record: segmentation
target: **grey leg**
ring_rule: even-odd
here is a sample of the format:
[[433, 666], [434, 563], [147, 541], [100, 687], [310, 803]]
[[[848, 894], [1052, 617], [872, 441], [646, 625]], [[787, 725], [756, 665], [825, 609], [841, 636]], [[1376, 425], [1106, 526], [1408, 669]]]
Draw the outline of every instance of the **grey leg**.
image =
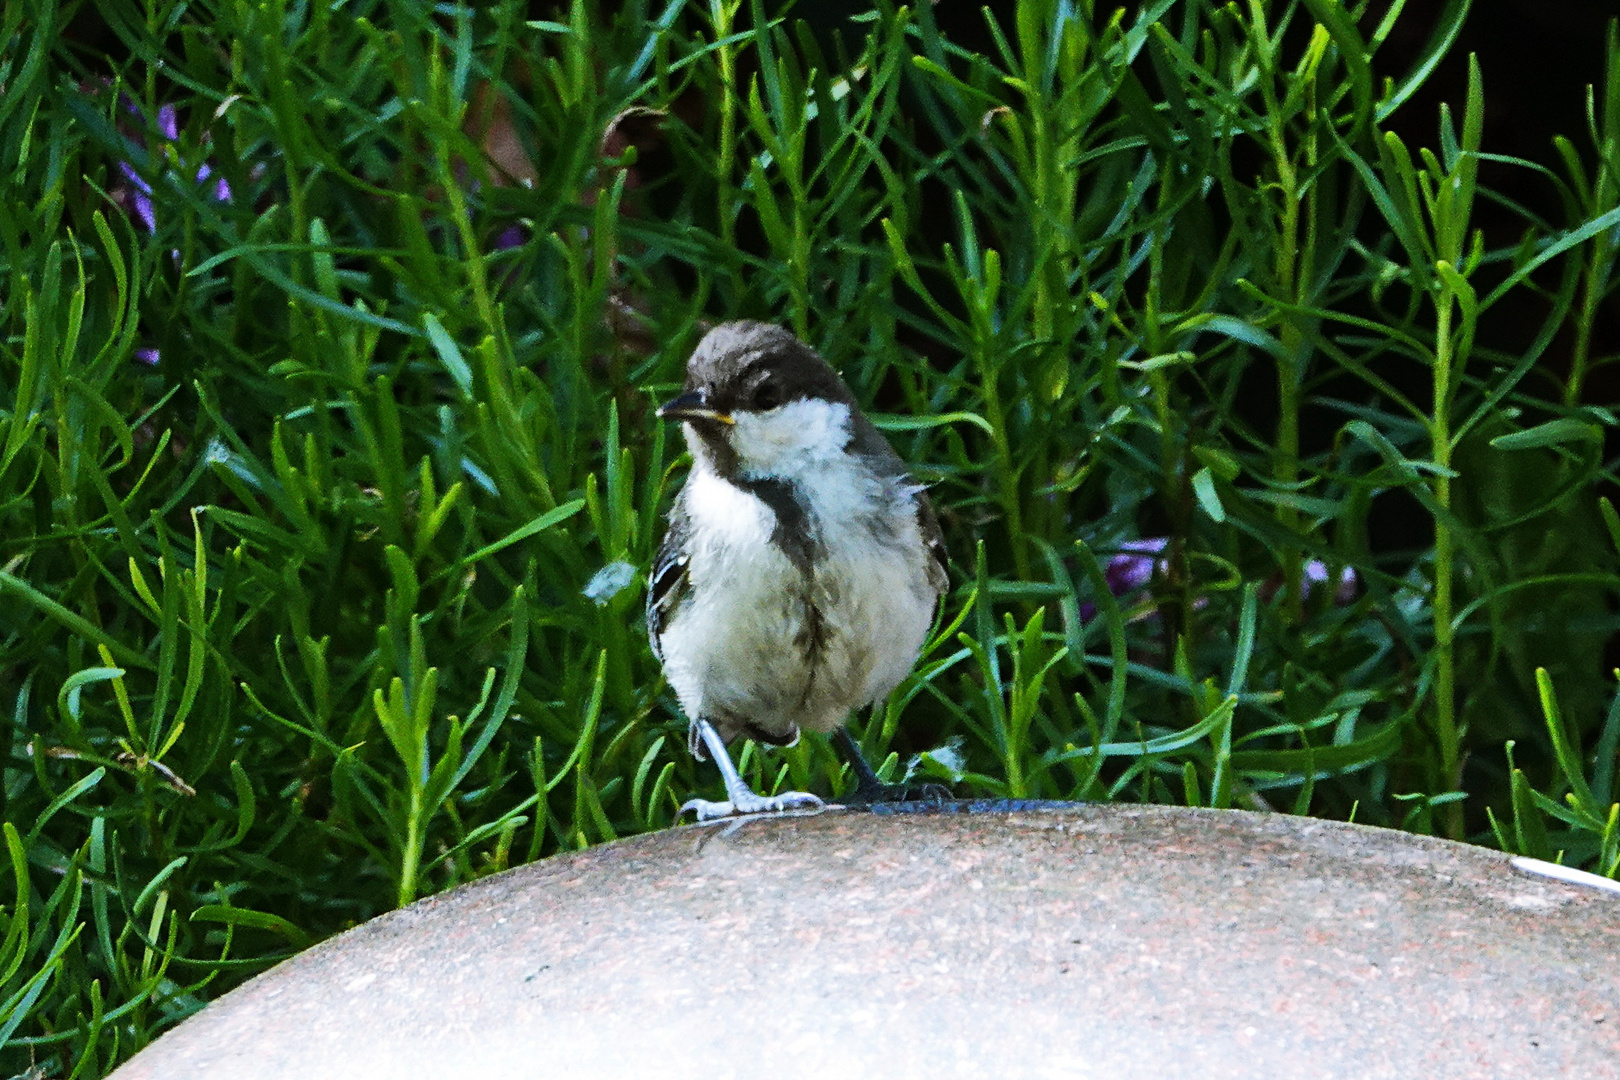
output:
[[681, 806], [680, 815], [692, 810], [699, 822], [744, 815], [775, 813], [796, 810], [821, 810], [825, 805], [820, 798], [811, 793], [794, 791], [768, 797], [757, 794], [747, 786], [730, 759], [723, 741], [711, 723], [701, 717], [691, 721], [693, 731], [700, 739], [722, 774], [729, 801], [714, 802], [693, 798]]
[[952, 798], [950, 789], [936, 783], [903, 784], [886, 784], [878, 776], [862, 752], [858, 743], [846, 728], [840, 727], [833, 733], [833, 741], [855, 774], [856, 786], [838, 800], [843, 805], [864, 806], [876, 803], [919, 801], [941, 802]]

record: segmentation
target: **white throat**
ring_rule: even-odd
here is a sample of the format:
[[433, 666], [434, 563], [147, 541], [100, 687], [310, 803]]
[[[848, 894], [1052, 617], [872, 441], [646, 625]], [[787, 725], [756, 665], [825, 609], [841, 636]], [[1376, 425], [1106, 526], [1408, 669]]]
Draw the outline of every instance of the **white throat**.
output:
[[[733, 414], [736, 423], [726, 435], [743, 473], [759, 477], [775, 477], [790, 480], [825, 471], [829, 464], [843, 457], [851, 437], [851, 414], [849, 405], [818, 398], [803, 398], [764, 412], [739, 411]], [[694, 436], [688, 432], [689, 446]]]

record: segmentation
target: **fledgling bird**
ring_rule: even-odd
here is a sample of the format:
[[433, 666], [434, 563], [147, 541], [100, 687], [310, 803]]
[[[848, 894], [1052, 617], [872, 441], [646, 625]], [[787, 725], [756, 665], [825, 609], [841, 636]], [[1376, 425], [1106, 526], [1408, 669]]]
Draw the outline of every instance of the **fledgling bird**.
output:
[[712, 756], [724, 776], [728, 801], [690, 800], [684, 807], [701, 819], [822, 806], [820, 798], [802, 791], [763, 797], [747, 787], [728, 758], [725, 744], [741, 735], [782, 746], [794, 744], [802, 728], [832, 734], [857, 775], [859, 801], [907, 797], [903, 787], [882, 785], [843, 726], [852, 710], [884, 699], [913, 668], [949, 579], [941, 533], [930, 503], [897, 454], [859, 409], [845, 383], [817, 352], [777, 325], [742, 320], [717, 326], [703, 338], [689, 360], [684, 393], [659, 408], [660, 417], [680, 421], [694, 465], [674, 505], [651, 575], [646, 613], [650, 640], [690, 725], [689, 745], [696, 759]]

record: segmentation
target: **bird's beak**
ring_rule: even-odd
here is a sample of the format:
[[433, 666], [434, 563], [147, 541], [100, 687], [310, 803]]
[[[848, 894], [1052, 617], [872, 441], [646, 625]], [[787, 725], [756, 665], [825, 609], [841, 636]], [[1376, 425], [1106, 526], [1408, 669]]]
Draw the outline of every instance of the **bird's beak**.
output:
[[707, 404], [704, 394], [700, 391], [691, 391], [683, 394], [660, 406], [658, 410], [658, 417], [665, 419], [688, 421], [707, 421], [727, 425], [734, 425], [735, 421], [732, 415], [712, 409]]

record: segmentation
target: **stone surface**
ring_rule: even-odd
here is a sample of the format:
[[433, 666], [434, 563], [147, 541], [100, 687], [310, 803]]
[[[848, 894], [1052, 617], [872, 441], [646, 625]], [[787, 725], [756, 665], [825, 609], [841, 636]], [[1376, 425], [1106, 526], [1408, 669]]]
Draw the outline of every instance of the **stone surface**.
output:
[[230, 993], [155, 1043], [115, 1074], [115, 1078], [289, 1078], [776, 1077], [1325, 1078], [1620, 1077], [1620, 895], [1520, 873], [1499, 853], [1382, 830], [1275, 815], [1159, 808], [1072, 806], [1005, 813], [886, 815], [845, 812], [673, 829], [522, 867], [384, 916], [313, 948]]

